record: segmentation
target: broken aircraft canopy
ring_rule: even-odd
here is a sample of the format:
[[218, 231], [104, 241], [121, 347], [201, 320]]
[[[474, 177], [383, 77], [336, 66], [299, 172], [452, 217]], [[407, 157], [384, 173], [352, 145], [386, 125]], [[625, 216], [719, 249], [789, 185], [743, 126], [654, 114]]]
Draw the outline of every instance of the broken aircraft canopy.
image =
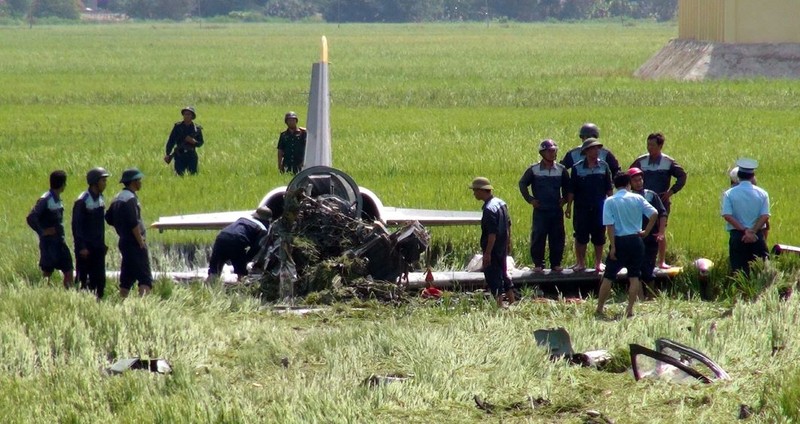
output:
[[631, 361], [634, 377], [637, 381], [643, 378], [664, 378], [676, 382], [690, 382], [698, 380], [707, 384], [715, 380], [727, 380], [731, 377], [717, 364], [707, 356], [697, 350], [668, 339], [661, 338], [656, 341], [656, 350], [652, 350], [636, 344], [630, 344]]

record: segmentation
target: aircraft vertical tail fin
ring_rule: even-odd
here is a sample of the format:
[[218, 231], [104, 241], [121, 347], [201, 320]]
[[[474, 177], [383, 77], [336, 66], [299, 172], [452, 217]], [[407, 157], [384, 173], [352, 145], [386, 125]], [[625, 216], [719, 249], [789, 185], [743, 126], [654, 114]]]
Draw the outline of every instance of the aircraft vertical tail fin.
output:
[[330, 118], [330, 101], [328, 79], [328, 60], [327, 41], [326, 37], [322, 35], [322, 50], [320, 62], [313, 64], [309, 96], [307, 119], [307, 128], [308, 134], [304, 162], [304, 168], [309, 168], [313, 166], [323, 166], [332, 167], [332, 152]]

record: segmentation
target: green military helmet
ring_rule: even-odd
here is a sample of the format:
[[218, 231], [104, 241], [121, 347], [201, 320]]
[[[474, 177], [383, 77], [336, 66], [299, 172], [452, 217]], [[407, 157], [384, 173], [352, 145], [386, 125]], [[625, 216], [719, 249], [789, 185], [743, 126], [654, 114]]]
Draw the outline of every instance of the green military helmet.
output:
[[129, 168], [124, 171], [120, 179], [120, 183], [127, 184], [133, 181], [142, 179], [145, 175], [137, 168]]
[[181, 115], [182, 115], [187, 111], [191, 112], [192, 116], [192, 119], [196, 119], [196, 112], [194, 107], [192, 106], [187, 106], [182, 109], [181, 110]]
[[284, 121], [286, 123], [288, 123], [288, 120], [293, 118], [294, 119], [299, 120], [298, 117], [297, 113], [293, 111], [290, 111], [285, 114]]
[[600, 134], [599, 127], [593, 123], [586, 123], [581, 126], [579, 133], [580, 138], [584, 139], [587, 138], [599, 138]]
[[271, 220], [273, 215], [272, 211], [269, 207], [265, 206], [261, 206], [253, 212], [252, 217], [268, 225]]
[[87, 184], [90, 185], [97, 184], [101, 178], [105, 177], [109, 177], [111, 175], [105, 168], [99, 167], [95, 167], [87, 172], [86, 177]]

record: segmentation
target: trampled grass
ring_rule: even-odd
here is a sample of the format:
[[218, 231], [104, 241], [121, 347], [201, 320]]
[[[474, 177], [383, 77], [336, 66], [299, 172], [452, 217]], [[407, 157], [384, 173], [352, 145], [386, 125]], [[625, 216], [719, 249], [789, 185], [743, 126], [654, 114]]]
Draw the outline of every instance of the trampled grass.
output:
[[[174, 287], [167, 298], [158, 295], [142, 300], [96, 302], [88, 295], [22, 285], [2, 290], [0, 351], [3, 357], [0, 397], [4, 422], [166, 422], [401, 422], [461, 422], [481, 420], [487, 414], [473, 406], [474, 394], [497, 406], [493, 416], [504, 421], [579, 422], [589, 410], [597, 410], [621, 423], [656, 422], [729, 422], [735, 418], [741, 403], [749, 405], [765, 423], [792, 412], [784, 398], [797, 390], [790, 376], [796, 374], [797, 298], [782, 303], [773, 292], [753, 304], [739, 304], [726, 316], [724, 307], [664, 298], [642, 305], [637, 319], [612, 322], [594, 321], [591, 304], [526, 302], [508, 311], [497, 311], [490, 302], [467, 296], [437, 305], [414, 304], [395, 309], [366, 304], [360, 309], [344, 307], [303, 316], [281, 315], [263, 308], [252, 298], [199, 287]], [[555, 326], [568, 327], [576, 350], [609, 349], [624, 362], [629, 342], [651, 347], [656, 337], [666, 337], [697, 347], [722, 364], [734, 379], [707, 385], [651, 381], [635, 382], [629, 373], [616, 374], [551, 362], [532, 340], [532, 330]], [[115, 357], [168, 357], [176, 371], [167, 377], [134, 370], [122, 376], [107, 376], [102, 371]], [[370, 374], [413, 374], [409, 381], [370, 388], [361, 384]], [[550, 400], [550, 406], [504, 410], [508, 405], [527, 401], [528, 396]], [[785, 345], [773, 356], [771, 351], [776, 333]], [[623, 307], [612, 305], [612, 312], [621, 313]]]
[[[540, 396], [553, 402], [549, 408], [498, 412], [503, 421], [580, 422], [586, 409], [597, 409], [620, 422], [730, 422], [742, 403], [764, 409], [755, 419], [769, 422], [798, 416], [789, 400], [797, 390], [797, 298], [782, 304], [773, 292], [752, 303], [738, 303], [727, 317], [719, 304], [662, 298], [641, 307], [635, 320], [607, 323], [592, 320], [590, 304], [527, 303], [503, 313], [482, 302], [462, 300], [451, 306], [369, 307], [362, 311], [347, 308], [308, 317], [276, 316], [249, 298], [198, 287], [177, 287], [162, 281], [151, 299], [119, 302], [112, 283], [109, 301], [98, 303], [85, 294], [67, 293], [40, 282], [35, 237], [24, 223], [26, 213], [46, 187], [49, 171], [63, 167], [71, 177], [64, 198], [69, 210], [88, 169], [101, 164], [113, 172], [107, 198], [117, 193], [116, 179], [126, 167], [138, 166], [146, 173], [141, 198], [147, 223], [162, 215], [252, 208], [267, 190], [290, 180], [275, 171], [275, 145], [287, 109], [305, 115], [310, 63], [319, 59], [319, 35], [327, 35], [330, 43], [334, 163], [393, 206], [477, 210], [479, 206], [465, 187], [476, 174], [488, 176], [511, 207], [517, 261], [526, 265], [530, 210], [518, 194], [517, 181], [527, 165], [537, 160], [535, 147], [542, 138], [554, 138], [564, 150], [578, 144], [577, 129], [585, 120], [599, 124], [605, 142], [626, 165], [645, 151], [645, 135], [660, 130], [667, 135], [666, 151], [689, 171], [689, 185], [675, 197], [670, 225], [670, 259], [682, 264], [702, 255], [723, 262], [727, 243], [719, 214], [719, 197], [728, 184], [726, 172], [738, 156], [752, 156], [760, 161], [758, 182], [771, 193], [773, 211], [771, 241], [792, 244], [800, 236], [793, 224], [800, 216], [793, 203], [798, 155], [793, 148], [800, 83], [792, 81], [655, 82], [632, 79], [631, 73], [678, 32], [675, 26], [639, 22], [624, 26], [617, 23], [519, 25], [437, 24], [398, 25], [162, 24], [0, 27], [0, 205], [0, 228], [5, 239], [0, 249], [0, 369], [0, 419], [4, 422], [364, 422], [462, 422], [486, 418], [470, 400], [476, 394], [501, 407]], [[632, 381], [630, 374], [608, 374], [550, 363], [531, 341], [533, 329], [565, 325], [579, 350], [604, 348], [623, 353], [633, 341], [650, 347], [656, 337], [668, 337], [700, 349], [718, 361], [735, 379], [707, 386]], [[195, 105], [208, 143], [201, 149], [201, 174], [177, 179], [161, 161], [167, 134], [185, 104]], [[111, 357], [166, 356], [176, 367], [168, 378], [138, 373], [109, 378], [100, 373]], [[450, 246], [443, 263], [460, 264], [477, 247], [478, 229], [435, 229], [431, 229], [435, 243]], [[214, 233], [150, 233], [157, 268], [176, 261], [160, 254], [179, 243], [211, 244]], [[372, 373], [415, 373], [412, 382], [369, 390], [358, 384]], [[117, 268], [116, 236], [108, 231], [109, 268]], [[772, 340], [783, 340], [784, 348], [771, 357]]]

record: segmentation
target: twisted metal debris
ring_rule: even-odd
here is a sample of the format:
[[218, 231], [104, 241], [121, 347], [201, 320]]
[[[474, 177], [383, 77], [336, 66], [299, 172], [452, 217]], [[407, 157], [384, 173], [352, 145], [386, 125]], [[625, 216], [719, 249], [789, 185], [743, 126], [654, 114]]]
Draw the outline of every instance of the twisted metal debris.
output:
[[301, 188], [286, 193], [283, 215], [272, 224], [255, 266], [256, 272], [262, 272], [258, 277], [261, 296], [270, 301], [292, 299], [304, 296], [307, 303], [324, 303], [355, 298], [397, 302], [406, 297], [406, 286], [402, 278], [428, 247], [429, 235], [421, 224], [414, 222], [391, 233], [380, 223], [363, 221], [354, 206], [340, 197], [324, 195], [311, 198]]

